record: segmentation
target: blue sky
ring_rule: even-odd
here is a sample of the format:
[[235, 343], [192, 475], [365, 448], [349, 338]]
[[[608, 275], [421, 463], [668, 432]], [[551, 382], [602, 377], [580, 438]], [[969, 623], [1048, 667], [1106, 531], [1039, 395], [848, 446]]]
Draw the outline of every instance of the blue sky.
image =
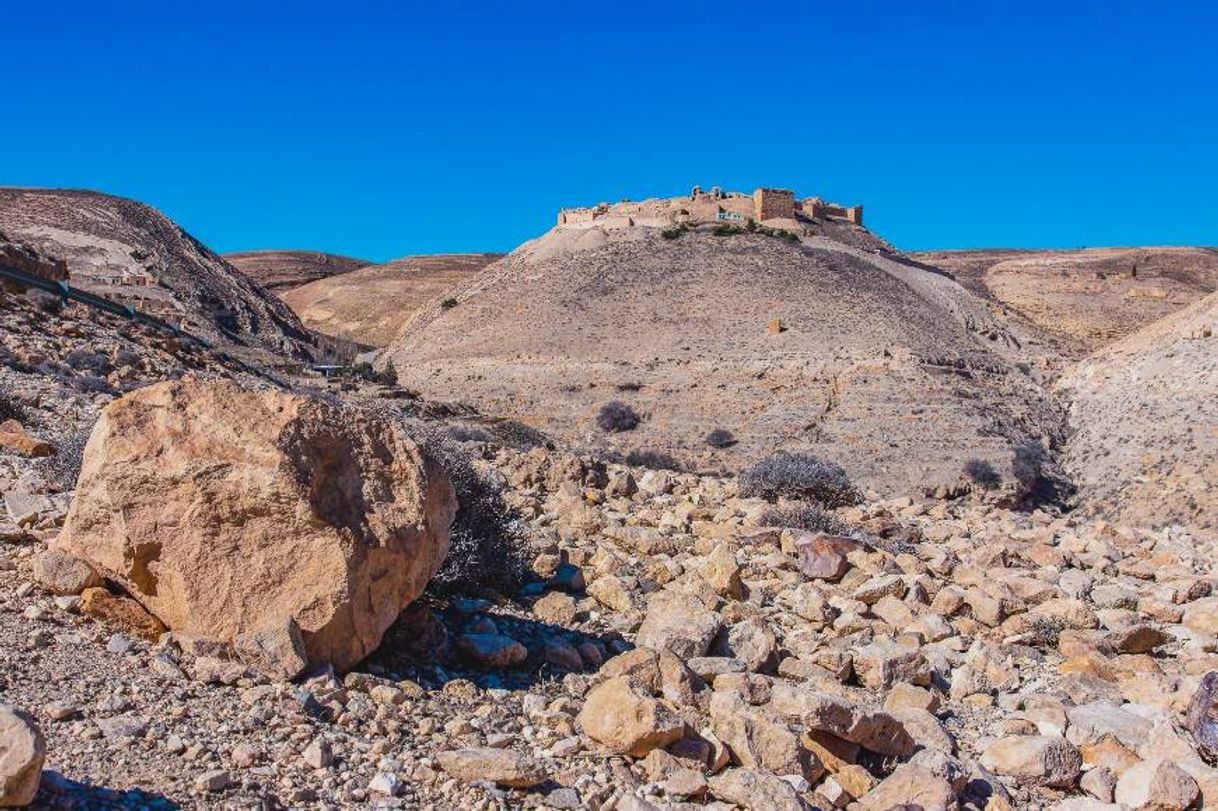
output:
[[550, 227], [558, 206], [685, 193], [693, 183], [748, 190], [778, 184], [845, 203], [865, 203], [868, 224], [901, 248], [1218, 243], [1218, 4], [1195, 2], [889, 2], [789, 3], [462, 3], [245, 3], [83, 2], [9, 4], [0, 72], [0, 184], [93, 188], [140, 199], [158, 207], [217, 250], [307, 247], [381, 260], [412, 253], [508, 249]]

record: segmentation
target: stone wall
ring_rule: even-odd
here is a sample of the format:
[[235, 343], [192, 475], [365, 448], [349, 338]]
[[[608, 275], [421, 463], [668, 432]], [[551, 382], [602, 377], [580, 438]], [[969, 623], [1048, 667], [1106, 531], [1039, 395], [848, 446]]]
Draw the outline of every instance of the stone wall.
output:
[[754, 217], [758, 222], [773, 219], [794, 219], [796, 210], [793, 190], [760, 188], [754, 192]]

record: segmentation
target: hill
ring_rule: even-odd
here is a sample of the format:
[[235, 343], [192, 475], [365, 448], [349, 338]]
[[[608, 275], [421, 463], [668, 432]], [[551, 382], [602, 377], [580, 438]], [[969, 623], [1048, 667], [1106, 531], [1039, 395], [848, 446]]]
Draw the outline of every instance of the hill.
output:
[[[911, 262], [864, 229], [837, 217], [797, 217], [771, 232], [696, 221], [674, 225], [636, 215], [615, 216], [610, 208], [607, 217], [558, 227], [488, 267], [453, 293], [459, 304], [446, 310], [432, 303], [414, 317], [387, 351], [403, 382], [430, 397], [466, 401], [489, 413], [509, 414], [570, 443], [622, 452], [658, 448], [692, 467], [736, 469], [780, 447], [809, 449], [842, 463], [857, 479], [881, 492], [908, 494], [955, 484], [969, 459], [979, 456], [1012, 480], [1017, 447], [1052, 440], [1057, 415], [1033, 379], [1017, 365], [1019, 338], [990, 316], [987, 306], [951, 279]], [[607, 434], [595, 426], [598, 409], [609, 400], [622, 400], [644, 416], [636, 430]], [[704, 438], [717, 427], [733, 433], [735, 446], [710, 448]], [[682, 208], [650, 200], [648, 213]], [[777, 318], [782, 326], [777, 334], [767, 328]]]
[[227, 253], [222, 256], [226, 261], [270, 291], [279, 294], [316, 280], [345, 273], [373, 264], [366, 260], [314, 251], [290, 250], [258, 250], [254, 251]]
[[1072, 434], [1065, 459], [1090, 509], [1137, 523], [1154, 526], [1175, 523], [1212, 530], [1218, 527], [1218, 294], [1212, 294], [1185, 309], [1140, 330], [1081, 362], [1059, 383], [1070, 404], [1069, 418]]
[[416, 310], [467, 280], [502, 254], [472, 253], [407, 257], [320, 279], [281, 293], [283, 299], [309, 328], [328, 335], [348, 338], [362, 344], [380, 347], [388, 345]]
[[169, 320], [180, 320], [185, 329], [206, 336], [247, 345], [294, 357], [308, 356], [312, 336], [288, 308], [161, 213], [143, 203], [90, 191], [15, 188], [0, 188], [0, 232], [51, 257], [66, 261], [71, 284]]
[[1047, 333], [1060, 339], [1071, 353], [1090, 352], [1184, 307], [1218, 288], [1218, 250], [1205, 248], [1147, 247], [1143, 248], [1096, 248], [1073, 250], [993, 250], [924, 252], [912, 255], [918, 260], [950, 271], [968, 290], [1009, 307]]

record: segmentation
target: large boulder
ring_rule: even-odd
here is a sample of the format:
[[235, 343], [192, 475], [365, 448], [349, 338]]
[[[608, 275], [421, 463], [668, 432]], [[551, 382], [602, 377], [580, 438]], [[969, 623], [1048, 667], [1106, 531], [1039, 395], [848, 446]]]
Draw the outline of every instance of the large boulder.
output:
[[32, 802], [38, 790], [46, 752], [44, 739], [36, 724], [28, 714], [10, 705], [0, 703], [0, 807], [10, 807], [25, 806]]
[[291, 638], [281, 632], [291, 619], [299, 629], [306, 662], [348, 668], [372, 652], [400, 611], [420, 594], [445, 557], [457, 501], [449, 478], [399, 424], [356, 408], [306, 396], [244, 389], [233, 383], [189, 378], [147, 387], [113, 402], [105, 409], [88, 442], [74, 500], [57, 548], [84, 560], [105, 577], [117, 583], [171, 629], [182, 635], [231, 643], [239, 637]]

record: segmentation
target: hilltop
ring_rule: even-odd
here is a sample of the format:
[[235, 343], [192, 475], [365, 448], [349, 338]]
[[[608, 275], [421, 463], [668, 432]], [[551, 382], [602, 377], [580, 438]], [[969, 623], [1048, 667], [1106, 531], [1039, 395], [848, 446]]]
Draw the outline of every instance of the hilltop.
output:
[[293, 250], [257, 250], [222, 254], [222, 258], [269, 291], [278, 294], [320, 279], [349, 272], [373, 264], [367, 260], [315, 251]]
[[331, 276], [281, 292], [280, 296], [309, 328], [328, 335], [350, 339], [361, 344], [379, 347], [388, 346], [405, 322], [420, 308], [465, 281], [503, 255], [490, 253], [408, 256], [380, 265], [373, 265]]
[[[483, 270], [453, 294], [456, 307], [427, 306], [413, 318], [387, 352], [405, 383], [432, 398], [468, 401], [486, 412], [509, 414], [569, 443], [621, 452], [659, 450], [696, 469], [735, 469], [779, 447], [803, 447], [838, 461], [860, 480], [882, 493], [918, 493], [957, 486], [967, 463], [975, 458], [991, 465], [1009, 482], [1015, 480], [1015, 450], [1053, 444], [1059, 422], [1053, 407], [1019, 359], [1020, 337], [989, 314], [989, 306], [944, 274], [914, 263], [858, 224], [862, 212], [808, 198], [797, 205], [792, 193], [761, 190], [754, 196], [696, 192], [689, 197], [562, 211], [559, 226]], [[607, 434], [596, 426], [597, 410], [614, 399], [626, 403], [643, 417], [635, 430]], [[749, 225], [749, 210], [762, 215], [762, 191], [775, 192], [781, 204], [775, 215]], [[712, 448], [705, 439], [714, 428], [731, 432], [735, 445]]]
[[1218, 250], [1211, 248], [1147, 247], [1143, 248], [1096, 248], [1073, 250], [994, 250], [922, 252], [912, 255], [920, 261], [949, 270], [961, 284], [979, 296], [1001, 303], [1058, 341], [1067, 352], [1075, 356], [1100, 348], [1184, 307], [1218, 288]]
[[158, 211], [143, 203], [90, 191], [13, 188], [0, 188], [0, 230], [13, 240], [66, 263], [70, 284], [170, 321], [180, 322], [184, 329], [214, 339], [246, 344], [293, 358], [309, 356], [312, 338], [290, 309]]

